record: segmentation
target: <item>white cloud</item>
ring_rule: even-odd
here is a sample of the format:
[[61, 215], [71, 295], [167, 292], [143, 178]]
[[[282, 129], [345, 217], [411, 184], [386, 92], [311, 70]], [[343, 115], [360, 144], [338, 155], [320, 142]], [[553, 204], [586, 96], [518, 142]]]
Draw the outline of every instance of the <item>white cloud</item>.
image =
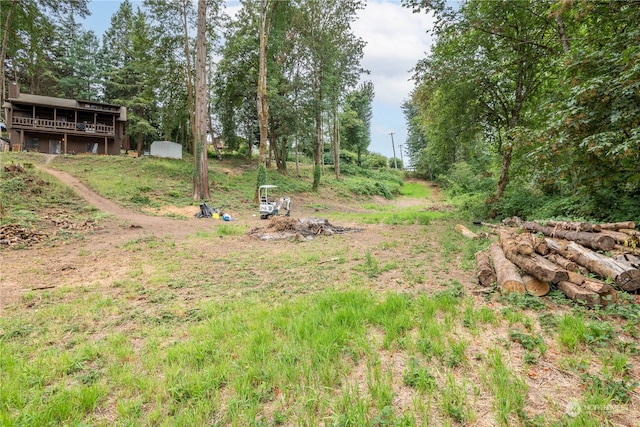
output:
[[373, 81], [376, 93], [376, 101], [399, 106], [413, 87], [413, 82], [409, 81], [411, 70], [420, 59], [424, 58], [429, 50], [431, 41], [430, 37], [426, 32], [433, 27], [433, 18], [425, 14], [413, 14], [410, 9], [402, 7], [399, 1], [370, 0], [367, 4], [366, 8], [359, 13], [359, 18], [353, 25], [354, 33], [367, 42], [364, 50], [363, 67], [371, 71], [371, 75], [363, 76], [363, 79]]

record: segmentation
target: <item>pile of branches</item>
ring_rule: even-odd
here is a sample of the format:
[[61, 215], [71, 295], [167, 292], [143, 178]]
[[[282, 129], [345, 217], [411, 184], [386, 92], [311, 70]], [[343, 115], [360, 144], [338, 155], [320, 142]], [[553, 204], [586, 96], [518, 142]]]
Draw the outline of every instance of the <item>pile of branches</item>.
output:
[[640, 289], [640, 257], [638, 253], [640, 234], [632, 221], [603, 224], [594, 224], [570, 222], [524, 222], [515, 217], [504, 221], [501, 226], [486, 224], [499, 239], [499, 243], [490, 244], [487, 252], [476, 252], [478, 281], [484, 287], [496, 285], [505, 292], [528, 292], [534, 295], [545, 296], [553, 286], [560, 290], [569, 298], [590, 307], [597, 305], [604, 306], [616, 300], [618, 290], [633, 292]]
[[26, 173], [26, 171], [24, 167], [20, 164], [14, 164], [13, 162], [9, 165], [8, 165], [3, 168], [4, 172], [13, 174], [22, 173]]
[[74, 221], [67, 212], [62, 211], [51, 214], [44, 214], [43, 219], [47, 220], [60, 230], [73, 231], [82, 231], [91, 230], [96, 227], [96, 221], [92, 219], [85, 220], [81, 221]]
[[28, 228], [15, 224], [4, 224], [0, 226], [0, 247], [8, 247], [16, 245], [29, 246], [45, 241], [48, 237], [46, 233], [32, 228]]
[[255, 228], [249, 231], [248, 235], [264, 240], [271, 240], [278, 239], [295, 238], [307, 240], [320, 235], [330, 236], [336, 234], [362, 231], [362, 229], [337, 226], [332, 225], [326, 218], [310, 218], [296, 219], [291, 217], [279, 216], [273, 216], [266, 227]]

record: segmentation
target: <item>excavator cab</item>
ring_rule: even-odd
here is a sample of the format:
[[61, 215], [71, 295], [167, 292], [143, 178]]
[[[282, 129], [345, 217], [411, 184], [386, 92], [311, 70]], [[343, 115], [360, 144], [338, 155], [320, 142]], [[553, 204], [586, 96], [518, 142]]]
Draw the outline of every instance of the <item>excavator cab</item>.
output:
[[270, 216], [279, 215], [281, 211], [286, 211], [286, 216], [290, 215], [290, 197], [281, 197], [277, 202], [269, 197], [270, 191], [278, 187], [274, 185], [261, 185], [258, 190], [260, 219], [268, 219]]

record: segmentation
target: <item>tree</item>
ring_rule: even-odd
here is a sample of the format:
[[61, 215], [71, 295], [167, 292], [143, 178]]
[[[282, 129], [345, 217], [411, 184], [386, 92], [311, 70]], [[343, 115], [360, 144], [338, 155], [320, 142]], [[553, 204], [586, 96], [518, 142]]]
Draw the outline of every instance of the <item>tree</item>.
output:
[[127, 134], [136, 144], [136, 149], [141, 156], [144, 140], [158, 136], [157, 119], [157, 103], [154, 91], [155, 84], [157, 80], [156, 69], [153, 58], [154, 46], [151, 29], [146, 14], [139, 9], [135, 13], [129, 1], [124, 1], [114, 16], [110, 26], [105, 33], [103, 43], [104, 83], [104, 96], [106, 101], [127, 107]]
[[58, 89], [58, 95], [67, 98], [73, 98], [89, 100], [98, 100], [100, 96], [100, 62], [97, 54], [100, 50], [100, 45], [98, 39], [93, 31], [84, 31], [75, 19], [72, 12], [64, 21], [58, 32], [58, 36], [61, 41], [61, 52], [56, 61], [59, 65], [60, 75], [57, 83]]
[[324, 143], [322, 127], [324, 111], [332, 111], [341, 92], [350, 85], [354, 84], [362, 70], [359, 68], [364, 42], [351, 33], [350, 25], [358, 9], [365, 5], [359, 0], [328, 0], [321, 2], [313, 0], [299, 0], [295, 3], [300, 11], [296, 20], [296, 28], [299, 42], [302, 48], [301, 54], [304, 61], [309, 88], [306, 100], [306, 106], [315, 123], [314, 170], [313, 190], [317, 192], [320, 182], [324, 148]]
[[257, 96], [257, 112], [260, 135], [259, 156], [259, 160], [260, 164], [266, 164], [266, 153], [268, 117], [269, 113], [267, 93], [267, 47], [271, 25], [271, 15], [278, 2], [273, 0], [260, 0], [259, 7], [259, 26], [259, 42], [258, 73]]
[[372, 104], [374, 97], [374, 88], [372, 82], [364, 82], [358, 88], [347, 95], [344, 104], [343, 111], [341, 115], [341, 123], [342, 139], [346, 148], [356, 153], [358, 165], [362, 166], [362, 155], [366, 153], [370, 143], [370, 131], [372, 115]]
[[205, 200], [210, 198], [208, 178], [208, 167], [206, 141], [208, 105], [207, 99], [206, 70], [206, 0], [198, 0], [198, 16], [196, 50], [195, 109], [195, 118], [196, 120], [194, 138], [194, 181], [193, 196], [194, 200]]
[[[432, 106], [456, 105], [457, 112], [465, 115], [456, 117], [458, 124], [467, 120], [476, 122], [481, 118], [480, 125], [501, 157], [500, 175], [492, 201], [501, 200], [509, 180], [509, 174], [514, 148], [523, 143], [516, 136], [534, 108], [536, 98], [547, 76], [544, 72], [561, 50], [555, 33], [554, 20], [549, 16], [549, 2], [471, 0], [464, 3], [457, 13], [445, 8], [443, 1], [416, 1], [405, 2], [414, 7], [423, 8], [440, 13], [439, 25], [436, 29], [438, 40], [431, 56], [419, 64], [418, 70], [426, 89], [424, 102], [430, 105], [431, 116], [423, 117], [430, 142], [442, 137], [450, 139], [450, 146], [456, 145], [456, 141], [443, 125], [449, 112], [440, 111]], [[472, 132], [465, 132], [464, 138], [468, 141], [473, 138]], [[476, 108], [468, 109], [464, 106], [469, 103]]]
[[552, 180], [563, 184], [565, 193], [578, 195], [583, 202], [590, 201], [588, 214], [606, 218], [616, 213], [612, 206], [632, 212], [640, 208], [640, 107], [640, 29], [637, 24], [640, 17], [640, 10], [636, 1], [615, 1], [563, 3], [558, 6], [556, 13], [566, 25], [567, 38], [571, 41], [570, 49], [566, 50], [559, 71], [560, 77], [556, 95], [557, 101], [551, 105], [550, 124], [539, 135], [544, 142], [532, 155], [545, 160], [548, 166], [543, 172], [545, 181]]
[[11, 75], [15, 81], [28, 82], [29, 90], [32, 94], [56, 95], [58, 71], [54, 62], [57, 55], [59, 46], [55, 37], [59, 26], [58, 17], [76, 13], [80, 16], [86, 16], [88, 12], [87, 6], [88, 0], [72, 0], [61, 2], [54, 0], [12, 0], [3, 2], [0, 8], [0, 21], [3, 25], [0, 47], [0, 106], [4, 103], [7, 93], [6, 77]]
[[239, 149], [242, 143], [246, 143], [246, 149], [249, 159], [254, 142], [259, 143], [259, 128], [257, 124], [257, 110], [256, 105], [258, 80], [259, 44], [256, 14], [252, 3], [245, 2], [234, 20], [227, 25], [224, 36], [226, 42], [219, 52], [221, 58], [217, 66], [214, 78], [214, 103], [222, 128], [222, 136], [227, 146], [231, 149]]

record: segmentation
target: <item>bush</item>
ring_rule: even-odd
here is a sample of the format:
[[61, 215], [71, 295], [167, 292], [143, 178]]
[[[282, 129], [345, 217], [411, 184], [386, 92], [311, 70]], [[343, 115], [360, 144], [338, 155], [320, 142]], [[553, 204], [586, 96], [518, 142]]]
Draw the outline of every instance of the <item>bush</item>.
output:
[[403, 166], [402, 160], [398, 158], [395, 158], [395, 163], [393, 157], [388, 160], [388, 167], [391, 168], [396, 169], [395, 165], [396, 166], [397, 164], [397, 169], [401, 169], [405, 168]]
[[481, 172], [474, 170], [473, 166], [466, 162], [456, 162], [449, 173], [438, 176], [438, 182], [444, 189], [448, 190], [450, 195], [455, 196], [463, 194], [482, 192], [483, 193], [488, 193], [493, 189], [495, 184], [493, 179]]
[[345, 150], [341, 150], [340, 152], [340, 156], [341, 166], [344, 165], [356, 165], [357, 163], [357, 154], [350, 151]]
[[[540, 219], [541, 217], [536, 212], [543, 206], [546, 201], [544, 195], [538, 192], [533, 191], [529, 189], [517, 188], [511, 188], [495, 206], [496, 212], [499, 217], [508, 217], [517, 216], [524, 219]], [[548, 216], [544, 216], [541, 218], [548, 218]]]
[[370, 153], [363, 157], [362, 162], [362, 166], [366, 168], [387, 168], [387, 159], [385, 156], [375, 153]]

